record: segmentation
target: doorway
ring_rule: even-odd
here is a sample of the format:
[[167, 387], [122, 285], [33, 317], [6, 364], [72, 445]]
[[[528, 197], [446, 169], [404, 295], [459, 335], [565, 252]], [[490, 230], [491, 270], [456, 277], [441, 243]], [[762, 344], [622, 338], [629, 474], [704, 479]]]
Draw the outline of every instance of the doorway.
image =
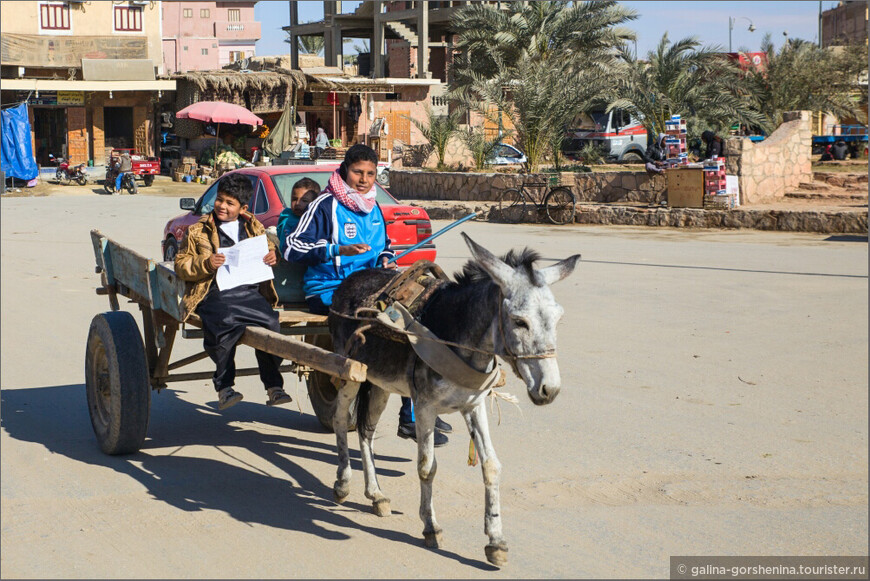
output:
[[104, 107], [105, 145], [108, 148], [134, 148], [133, 133], [133, 107]]
[[49, 154], [66, 158], [67, 154], [66, 133], [66, 108], [51, 108], [33, 107], [34, 121], [33, 125], [35, 145], [35, 155], [37, 163], [41, 166], [47, 166], [52, 165], [49, 158]]

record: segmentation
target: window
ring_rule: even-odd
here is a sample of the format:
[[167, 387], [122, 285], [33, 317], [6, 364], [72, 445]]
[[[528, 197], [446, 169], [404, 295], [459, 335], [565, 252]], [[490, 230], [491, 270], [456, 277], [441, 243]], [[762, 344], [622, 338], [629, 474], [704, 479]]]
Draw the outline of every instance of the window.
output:
[[139, 6], [115, 6], [114, 11], [114, 27], [115, 31], [134, 31], [141, 32], [143, 29], [143, 9]]
[[230, 63], [234, 63], [239, 61], [245, 58], [245, 51], [229, 51], [229, 59]]
[[241, 22], [240, 13], [240, 9], [228, 9], [228, 21], [233, 22]]
[[68, 4], [40, 4], [40, 25], [43, 30], [70, 30], [70, 12]]
[[210, 10], [208, 9], [200, 9], [200, 17], [203, 18], [209, 18], [210, 16]]
[[257, 180], [257, 192], [252, 211], [257, 217], [268, 212], [269, 206], [268, 198], [264, 187], [261, 181]]
[[184, 52], [188, 51], [189, 47], [185, 45], [183, 48], [183, 51], [186, 51]]
[[201, 55], [205, 56], [208, 55], [208, 48], [202, 48], [201, 51]]
[[192, 18], [193, 14], [193, 10], [189, 8], [185, 8], [184, 10], [183, 8], [183, 17], [186, 18]]

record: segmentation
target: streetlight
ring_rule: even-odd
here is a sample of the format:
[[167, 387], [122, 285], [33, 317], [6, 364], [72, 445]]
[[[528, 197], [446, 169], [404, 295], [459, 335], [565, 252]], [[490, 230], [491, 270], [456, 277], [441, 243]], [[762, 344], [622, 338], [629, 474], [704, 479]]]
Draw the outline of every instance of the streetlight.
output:
[[[732, 52], [732, 32], [734, 25], [738, 18], [730, 17], [729, 15], [729, 52]], [[756, 28], [750, 19], [746, 17], [738, 17], [745, 19], [749, 22], [748, 32], [754, 32]]]

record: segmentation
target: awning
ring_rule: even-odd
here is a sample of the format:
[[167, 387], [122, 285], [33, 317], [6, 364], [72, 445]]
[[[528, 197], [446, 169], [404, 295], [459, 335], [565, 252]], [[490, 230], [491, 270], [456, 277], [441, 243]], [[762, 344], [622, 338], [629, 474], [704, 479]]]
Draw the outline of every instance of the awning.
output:
[[2, 79], [2, 90], [16, 90], [73, 91], [113, 91], [117, 92], [128, 91], [176, 91], [176, 80], [130, 81], [77, 81], [42, 79]]

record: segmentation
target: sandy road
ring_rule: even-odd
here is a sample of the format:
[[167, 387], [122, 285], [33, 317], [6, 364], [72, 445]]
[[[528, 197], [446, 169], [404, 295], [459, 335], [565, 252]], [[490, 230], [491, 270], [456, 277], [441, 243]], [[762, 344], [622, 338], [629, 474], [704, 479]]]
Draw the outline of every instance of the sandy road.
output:
[[[422, 547], [413, 444], [396, 437], [398, 398], [392, 399], [378, 430], [377, 450], [382, 485], [395, 514], [382, 520], [369, 512], [356, 455], [351, 497], [344, 506], [330, 501], [335, 469], [334, 438], [320, 430], [300, 385], [300, 408], [269, 409], [255, 377], [238, 380], [246, 401], [223, 414], [213, 411], [214, 395], [208, 382], [188, 382], [153, 396], [149, 438], [139, 455], [107, 458], [96, 448], [87, 413], [83, 385], [84, 345], [90, 318], [109, 308], [105, 297], [96, 297], [89, 229], [95, 228], [146, 255], [157, 257], [163, 223], [178, 212], [175, 198], [140, 196], [54, 196], [0, 200], [0, 275], [2, 385], [0, 576], [36, 578], [340, 577], [363, 578], [667, 577], [669, 555], [859, 555], [867, 552], [868, 289], [866, 240], [777, 233], [586, 227], [555, 228], [471, 223], [461, 229], [496, 253], [527, 244], [549, 259], [583, 253], [577, 273], [553, 288], [566, 313], [560, 328], [559, 349], [564, 388], [554, 405], [537, 409], [522, 393], [521, 383], [511, 378], [507, 390], [520, 396], [520, 411], [507, 404], [489, 418], [502, 465], [502, 511], [511, 562], [497, 571], [483, 559], [483, 492], [479, 468], [466, 467], [467, 437], [459, 431], [438, 454], [436, 508], [447, 546], [435, 552]], [[452, 273], [469, 257], [459, 237], [453, 232], [439, 240], [439, 264]], [[178, 342], [175, 358], [199, 351], [198, 340]], [[246, 349], [239, 363], [254, 364]]]

